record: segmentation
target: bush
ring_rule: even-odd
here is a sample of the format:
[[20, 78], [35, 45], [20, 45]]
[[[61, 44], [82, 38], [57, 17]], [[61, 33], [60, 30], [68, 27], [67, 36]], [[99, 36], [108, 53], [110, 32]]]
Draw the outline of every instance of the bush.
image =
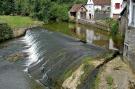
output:
[[110, 31], [110, 36], [113, 40], [115, 44], [116, 47], [119, 48], [122, 46], [123, 46], [124, 38], [120, 33], [119, 28], [119, 24], [117, 20], [114, 20], [109, 18], [109, 19], [106, 20], [106, 21], [108, 24]]
[[13, 32], [9, 26], [5, 23], [0, 23], [0, 42], [4, 41], [5, 40], [9, 39], [13, 37]]
[[51, 11], [50, 15], [50, 19], [58, 22], [61, 21], [68, 21], [68, 6], [65, 4], [60, 4], [60, 5], [56, 3], [52, 3], [52, 7], [50, 9], [50, 13]]

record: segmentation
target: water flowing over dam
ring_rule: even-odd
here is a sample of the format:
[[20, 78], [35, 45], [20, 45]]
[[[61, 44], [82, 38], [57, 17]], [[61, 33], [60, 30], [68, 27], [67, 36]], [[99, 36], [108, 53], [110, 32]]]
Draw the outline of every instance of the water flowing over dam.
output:
[[52, 87], [54, 82], [55, 84], [55, 81], [62, 77], [63, 74], [73, 68], [79, 66], [82, 61], [83, 57], [88, 56], [94, 57], [103, 53], [105, 50], [99, 47], [98, 47], [91, 45], [85, 44], [68, 36], [59, 33], [51, 32], [50, 32], [44, 29], [34, 28], [32, 30], [28, 30], [26, 33], [26, 35], [23, 40], [26, 44], [28, 48], [24, 51], [28, 53], [28, 59], [25, 63], [25, 64], [28, 68], [27, 69], [31, 76], [38, 80], [39, 80], [45, 85], [50, 87], [51, 85]]

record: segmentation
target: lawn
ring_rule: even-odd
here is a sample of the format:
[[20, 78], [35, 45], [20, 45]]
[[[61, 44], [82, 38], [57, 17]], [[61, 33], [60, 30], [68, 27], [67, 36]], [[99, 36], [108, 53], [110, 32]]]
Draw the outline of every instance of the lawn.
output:
[[32, 25], [38, 25], [42, 23], [43, 22], [39, 21], [33, 19], [29, 17], [21, 16], [0, 16], [0, 22], [2, 22], [6, 23], [12, 28], [19, 28], [28, 27]]

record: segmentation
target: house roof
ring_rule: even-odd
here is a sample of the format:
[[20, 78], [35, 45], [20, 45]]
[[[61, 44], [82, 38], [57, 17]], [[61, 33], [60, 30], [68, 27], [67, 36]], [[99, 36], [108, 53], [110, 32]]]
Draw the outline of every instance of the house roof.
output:
[[70, 12], [76, 12], [82, 7], [84, 7], [86, 9], [83, 5], [84, 4], [74, 4], [70, 10]]
[[93, 0], [94, 4], [97, 5], [111, 5], [111, 0]]

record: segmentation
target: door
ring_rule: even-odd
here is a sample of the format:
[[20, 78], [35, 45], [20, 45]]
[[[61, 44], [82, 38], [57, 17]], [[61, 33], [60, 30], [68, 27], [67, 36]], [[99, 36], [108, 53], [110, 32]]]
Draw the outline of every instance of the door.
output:
[[91, 13], [90, 15], [89, 13], [89, 18], [92, 19]]
[[86, 19], [86, 12], [81, 12], [81, 17], [82, 19]]

